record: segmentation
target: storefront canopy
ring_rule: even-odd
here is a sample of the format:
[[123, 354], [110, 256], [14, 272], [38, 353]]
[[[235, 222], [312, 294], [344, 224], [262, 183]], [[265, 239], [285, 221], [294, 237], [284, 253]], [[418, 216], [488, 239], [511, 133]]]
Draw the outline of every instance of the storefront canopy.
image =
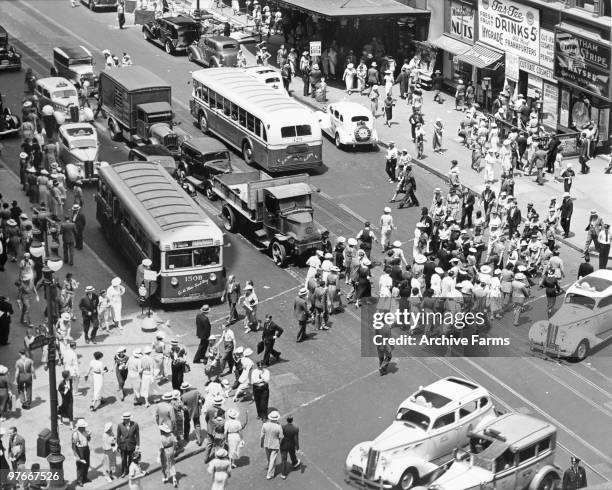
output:
[[455, 55], [459, 55], [464, 53], [468, 51], [471, 47], [471, 45], [462, 41], [455, 39], [445, 34], [436, 39], [429, 42], [433, 45], [438, 48]]
[[467, 63], [478, 68], [486, 68], [499, 61], [504, 55], [504, 53], [493, 49], [479, 42], [476, 43], [465, 52], [459, 55], [458, 54], [458, 59], [463, 62]]
[[429, 14], [428, 11], [404, 5], [394, 0], [279, 0], [280, 4], [288, 8], [295, 8], [304, 11], [321, 15], [329, 18], [350, 17], [375, 16]]

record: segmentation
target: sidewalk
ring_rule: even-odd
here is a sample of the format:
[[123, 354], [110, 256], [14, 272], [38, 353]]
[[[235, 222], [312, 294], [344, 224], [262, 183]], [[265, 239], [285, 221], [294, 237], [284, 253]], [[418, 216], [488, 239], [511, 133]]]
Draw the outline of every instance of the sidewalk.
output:
[[[459, 163], [461, 182], [474, 192], [479, 194], [485, 189], [483, 174], [476, 173], [470, 168], [471, 160], [471, 151], [464, 147], [456, 135], [459, 124], [464, 118], [464, 113], [454, 110], [454, 99], [446, 94], [442, 95], [446, 101], [441, 106], [433, 101], [433, 91], [423, 91], [423, 116], [425, 120], [426, 137], [423, 160], [412, 159], [415, 164], [446, 181], [451, 159], [457, 159]], [[612, 193], [608, 192], [612, 187], [612, 174], [604, 174], [603, 170], [608, 164], [601, 156], [589, 162], [591, 169], [590, 174], [582, 175], [578, 173], [580, 166], [577, 158], [566, 158], [563, 163], [571, 162], [577, 174], [572, 187], [572, 194], [574, 205], [570, 237], [566, 239], [558, 238], [562, 242], [579, 251], [583, 250], [586, 237], [585, 229], [591, 210], [595, 208], [606, 223], [612, 221]], [[377, 116], [377, 128], [381, 146], [387, 147], [389, 141], [394, 141], [398, 149], [408, 149], [409, 154], [416, 155], [416, 145], [411, 142], [409, 119], [412, 110], [398, 95], [399, 86], [395, 85], [392, 90], [397, 100], [391, 127], [386, 126], [382, 115]], [[550, 174], [545, 174], [546, 181], [543, 187], [534, 182], [534, 177], [516, 176], [515, 194], [521, 210], [525, 209], [527, 202], [533, 202], [535, 209], [543, 216], [548, 208], [551, 198], [556, 197], [558, 202], [562, 200], [563, 184], [554, 180]], [[291, 95], [304, 104], [316, 110], [324, 110], [327, 104], [344, 100], [348, 100], [359, 103], [369, 108], [369, 99], [354, 92], [350, 97], [344, 90], [343, 82], [329, 82], [327, 93], [328, 103], [319, 103], [309, 97], [302, 96], [302, 80], [295, 76], [290, 87]], [[443, 140], [444, 154], [434, 153], [431, 148], [432, 128], [436, 117], [440, 117], [445, 127], [445, 134]], [[271, 60], [275, 61], [277, 48], [284, 42], [281, 36], [271, 36], [267, 46], [272, 55]], [[242, 15], [237, 17], [231, 16], [231, 9], [224, 8], [222, 13], [234, 22], [244, 24], [246, 17]], [[495, 170], [496, 184], [500, 184], [501, 165], [497, 164]], [[254, 64], [254, 54], [251, 52], [248, 61]], [[252, 45], [244, 45], [252, 51], [256, 48]], [[493, 185], [494, 189], [498, 192], [499, 186]]]

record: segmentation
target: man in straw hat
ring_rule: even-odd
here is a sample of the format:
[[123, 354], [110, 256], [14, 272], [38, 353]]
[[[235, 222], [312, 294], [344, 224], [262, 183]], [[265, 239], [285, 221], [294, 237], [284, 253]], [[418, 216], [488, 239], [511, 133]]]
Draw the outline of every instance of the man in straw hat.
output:
[[225, 411], [223, 408], [223, 404], [225, 400], [221, 394], [214, 397], [212, 405], [206, 410], [205, 417], [205, 421], [207, 425], [207, 432], [206, 451], [204, 460], [206, 463], [210, 460], [215, 448], [215, 434], [217, 431], [219, 424], [224, 425]]
[[193, 421], [197, 443], [200, 447], [203, 443], [200, 422], [200, 411], [204, 401], [202, 396], [198, 390], [192, 387], [190, 383], [187, 382], [183, 382], [180, 387], [181, 395], [181, 400], [185, 408], [184, 427], [184, 440], [189, 441], [191, 419]]
[[307, 301], [308, 290], [303, 286], [299, 291], [297, 296], [294, 301], [294, 314], [298, 323], [299, 328], [296, 341], [301, 342], [306, 339], [306, 327], [310, 317], [310, 310]]
[[72, 447], [76, 462], [77, 481], [77, 485], [81, 486], [90, 481], [87, 477], [88, 470], [90, 466], [90, 453], [89, 442], [91, 439], [91, 434], [88, 429], [87, 431], [88, 423], [82, 418], [77, 421], [75, 430], [72, 435]]
[[117, 439], [118, 447], [121, 453], [122, 465], [122, 471], [121, 478], [127, 476], [129, 468], [135, 454], [138, 450], [140, 445], [140, 440], [139, 425], [135, 422], [131, 420], [132, 416], [130, 412], [125, 412], [122, 416], [122, 422], [118, 424], [117, 431]]
[[266, 479], [270, 480], [275, 477], [276, 461], [280, 451], [280, 445], [283, 438], [283, 433], [282, 428], [279, 423], [280, 415], [278, 411], [274, 410], [268, 415], [268, 419], [262, 426], [260, 436], [260, 445], [265, 451], [268, 463]]
[[196, 335], [199, 339], [199, 344], [193, 360], [194, 364], [202, 362], [206, 362], [206, 354], [208, 350], [209, 340], [211, 333], [211, 324], [208, 315], [210, 312], [210, 307], [207, 303], [201, 306], [199, 313], [196, 316]]
[[94, 287], [90, 285], [85, 288], [85, 296], [79, 301], [79, 309], [81, 310], [83, 322], [83, 330], [86, 344], [90, 342], [96, 343], [95, 339], [99, 324], [98, 317], [98, 311], [99, 299]]

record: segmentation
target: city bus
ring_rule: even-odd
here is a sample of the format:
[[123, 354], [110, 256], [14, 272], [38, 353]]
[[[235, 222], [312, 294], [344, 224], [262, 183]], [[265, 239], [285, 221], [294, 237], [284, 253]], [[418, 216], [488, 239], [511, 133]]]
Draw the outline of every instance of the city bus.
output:
[[152, 261], [151, 269], [159, 273], [154, 299], [163, 304], [200, 301], [221, 298], [225, 288], [225, 269], [223, 263], [223, 232], [159, 163], [152, 162], [130, 161], [110, 165], [104, 161], [100, 166], [98, 187], [96, 197], [96, 217], [109, 241], [136, 267], [147, 257]]
[[322, 137], [319, 122], [313, 112], [289, 97], [281, 96], [277, 90], [253, 79], [238, 68], [222, 67], [196, 71], [192, 74], [192, 96], [190, 102], [190, 111], [203, 133], [212, 133], [241, 152], [244, 159], [249, 165], [255, 163], [269, 172], [302, 171], [319, 168], [322, 164]]

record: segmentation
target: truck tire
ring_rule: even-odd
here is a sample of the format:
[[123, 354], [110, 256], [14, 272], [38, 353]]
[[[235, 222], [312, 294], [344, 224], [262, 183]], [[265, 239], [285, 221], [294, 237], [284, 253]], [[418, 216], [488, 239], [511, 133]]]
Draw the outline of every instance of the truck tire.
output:
[[287, 254], [285, 245], [279, 242], [273, 241], [270, 247], [270, 253], [272, 258], [276, 265], [280, 267], [285, 267], [287, 263]]
[[108, 127], [110, 138], [113, 142], [117, 140], [119, 135], [119, 131], [117, 130], [115, 122], [110, 118], [109, 117], [108, 123]]
[[209, 130], [208, 122], [205, 114], [203, 111], [199, 113], [198, 118], [198, 124], [200, 129], [203, 134], [208, 134]]
[[248, 165], [252, 165], [254, 163], [252, 146], [251, 145], [248, 141], [244, 141], [242, 145], [242, 154], [243, 158]]
[[222, 208], [223, 225], [226, 231], [231, 232], [235, 232], [237, 228], [237, 218], [235, 213], [233, 209], [228, 205], [224, 205]]
[[408, 490], [412, 488], [415, 484], [418, 478], [417, 471], [413, 468], [408, 468], [401, 476], [397, 485], [395, 488], [397, 490]]
[[538, 486], [536, 490], [554, 490], [558, 487], [559, 480], [558, 476], [554, 473], [550, 471], [543, 479]]

